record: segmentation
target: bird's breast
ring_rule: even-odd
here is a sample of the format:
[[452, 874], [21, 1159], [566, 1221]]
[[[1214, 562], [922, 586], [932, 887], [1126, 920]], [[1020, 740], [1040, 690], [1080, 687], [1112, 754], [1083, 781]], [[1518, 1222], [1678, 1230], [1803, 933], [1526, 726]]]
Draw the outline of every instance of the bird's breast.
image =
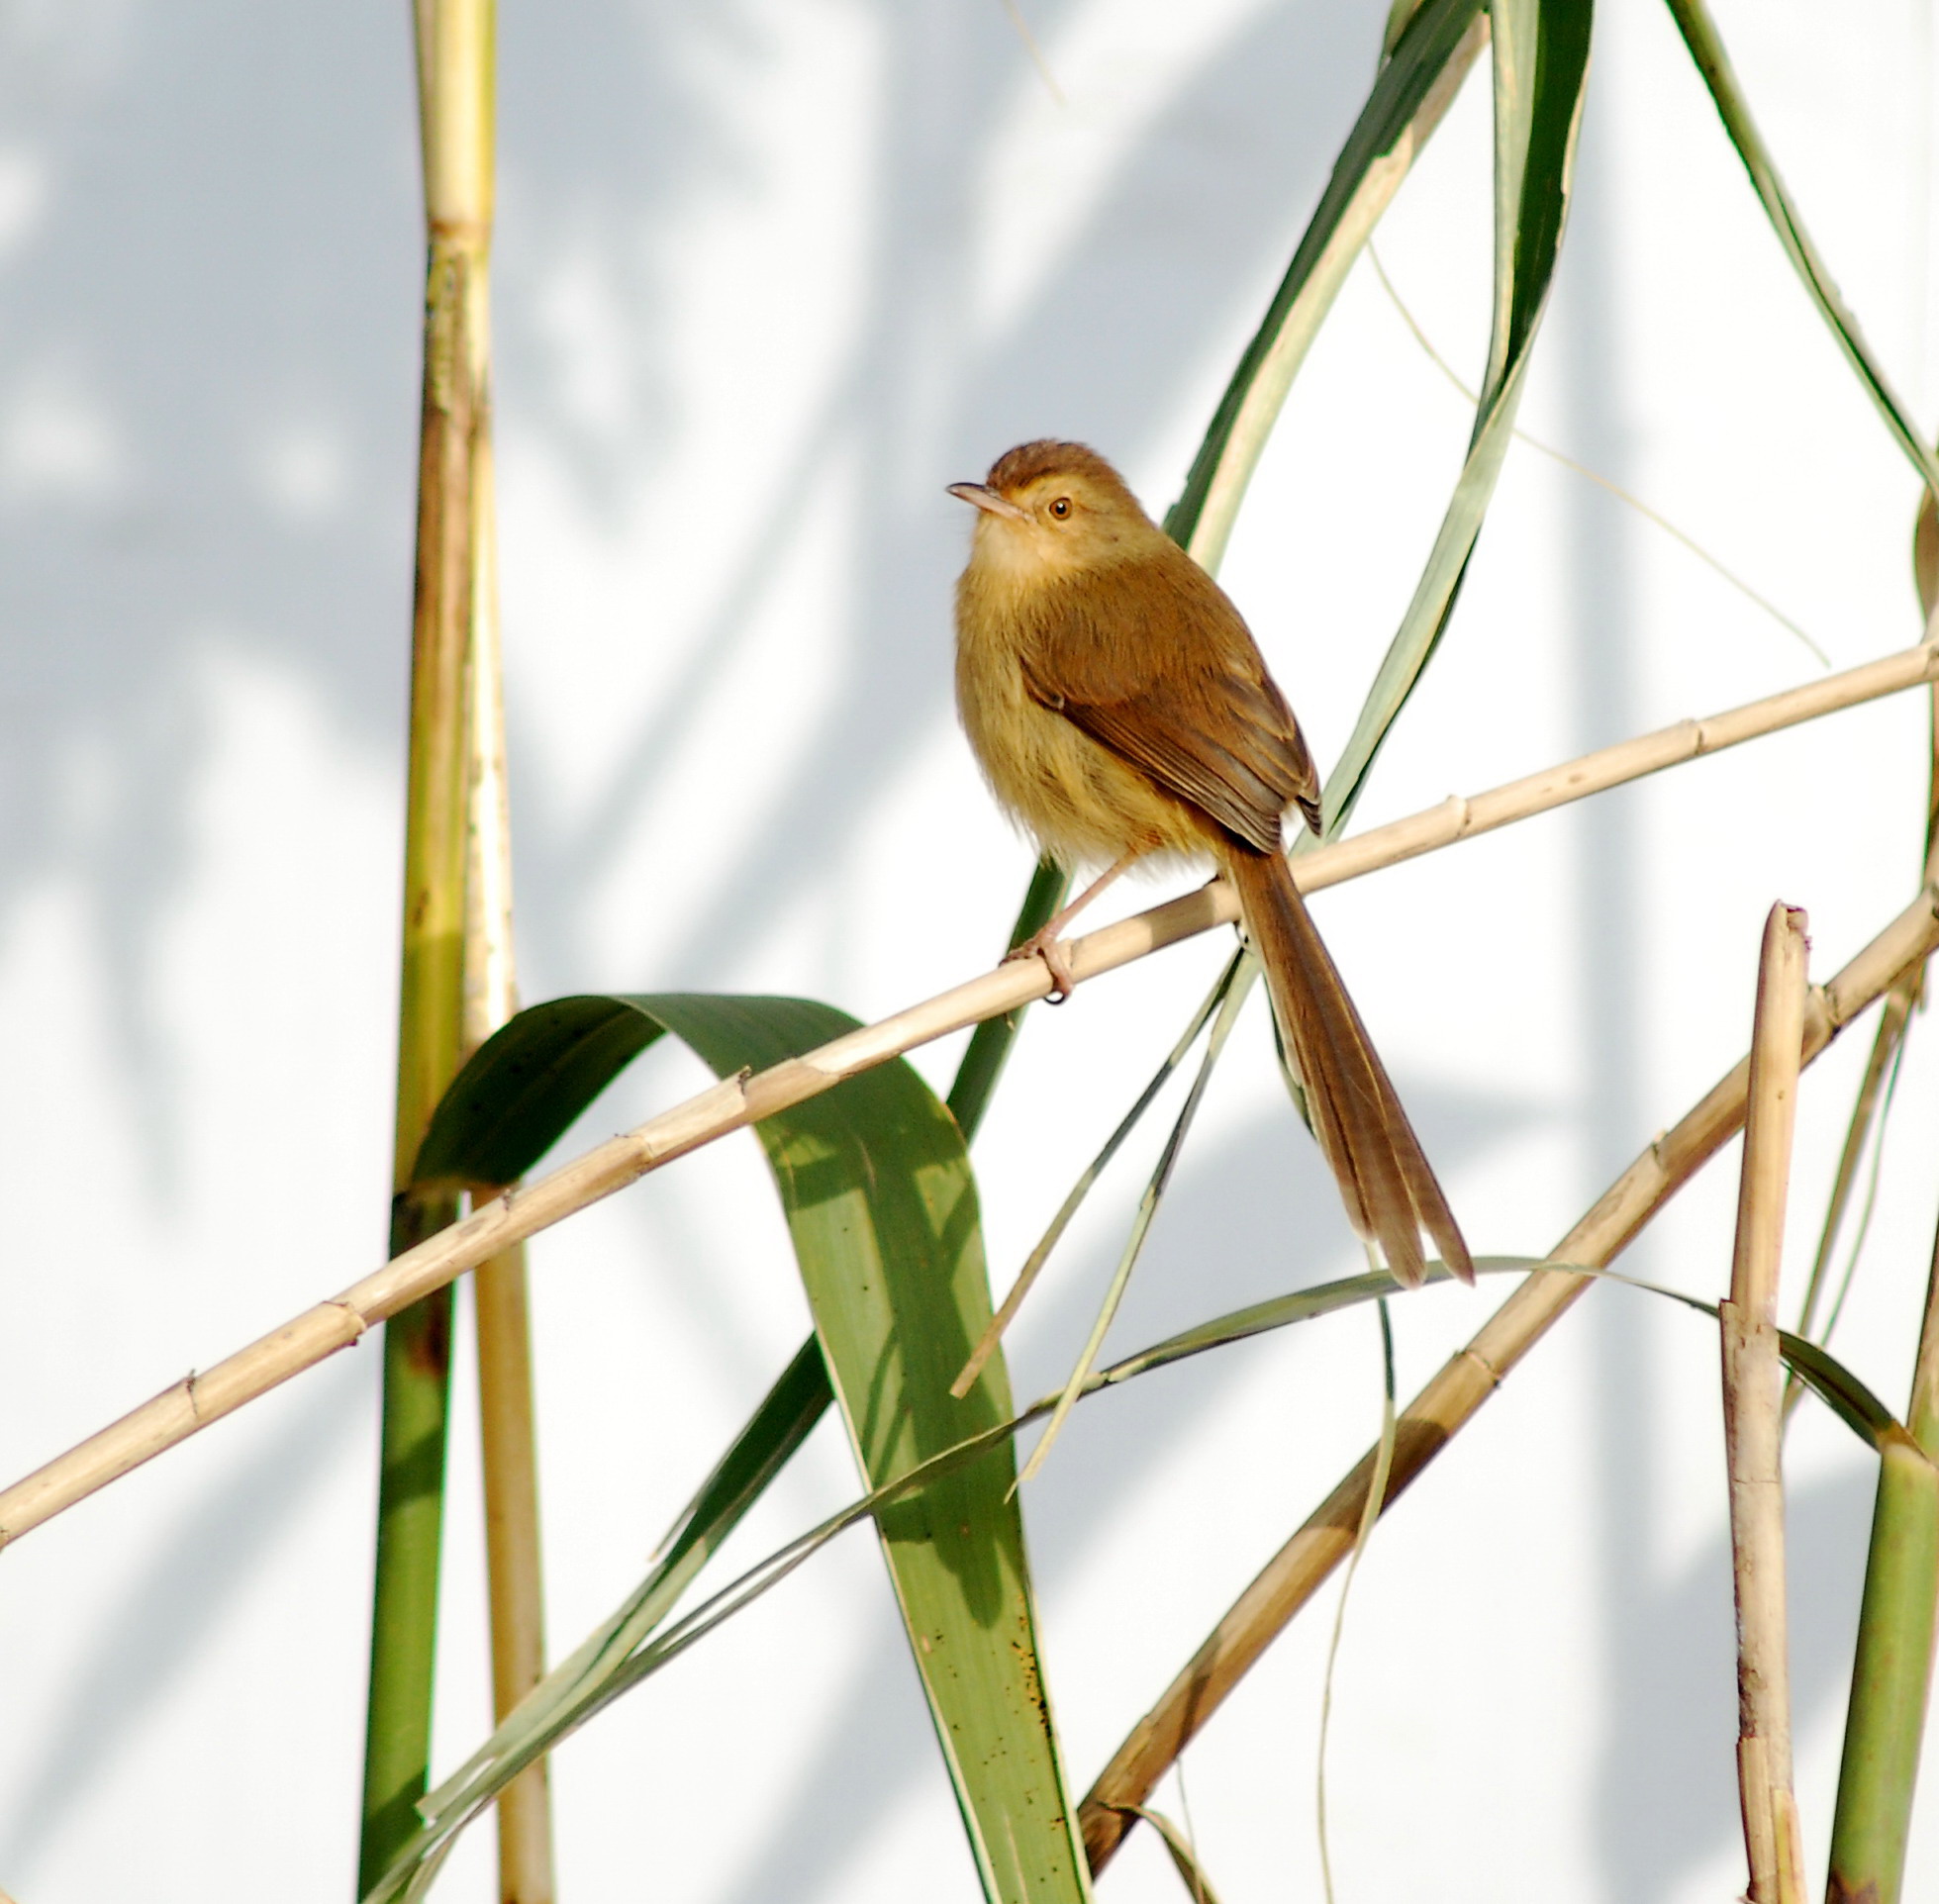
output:
[[1027, 613], [1019, 612], [1009, 588], [980, 586], [974, 568], [964, 576], [958, 595], [956, 681], [959, 716], [982, 771], [1001, 807], [1052, 857], [1068, 868], [1111, 863], [1129, 850], [1200, 856], [1206, 848], [1204, 829], [1178, 801], [1158, 789], [1148, 778], [1033, 695], [1025, 682], [1022, 661], [1033, 631]]

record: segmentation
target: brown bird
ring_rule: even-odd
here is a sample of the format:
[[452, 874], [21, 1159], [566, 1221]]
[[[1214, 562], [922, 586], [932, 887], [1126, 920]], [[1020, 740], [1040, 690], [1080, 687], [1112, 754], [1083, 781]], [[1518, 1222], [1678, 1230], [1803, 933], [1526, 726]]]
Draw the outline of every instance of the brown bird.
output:
[[1081, 444], [1041, 439], [1008, 450], [982, 483], [956, 483], [949, 491], [980, 511], [956, 600], [958, 712], [997, 800], [1065, 870], [1104, 865], [1104, 875], [1012, 957], [1043, 956], [1061, 994], [1073, 983], [1057, 934], [1113, 879], [1140, 858], [1212, 860], [1237, 892], [1247, 933], [1263, 967], [1282, 1039], [1304, 1088], [1312, 1129], [1358, 1234], [1377, 1242], [1391, 1272], [1409, 1287], [1424, 1278], [1423, 1228], [1450, 1269], [1472, 1282], [1472, 1262], [1451, 1210], [1294, 881], [1282, 844], [1282, 816], [1295, 803], [1313, 831], [1320, 829], [1319, 783], [1308, 746], [1244, 620], [1213, 579], [1152, 522], [1108, 461]]

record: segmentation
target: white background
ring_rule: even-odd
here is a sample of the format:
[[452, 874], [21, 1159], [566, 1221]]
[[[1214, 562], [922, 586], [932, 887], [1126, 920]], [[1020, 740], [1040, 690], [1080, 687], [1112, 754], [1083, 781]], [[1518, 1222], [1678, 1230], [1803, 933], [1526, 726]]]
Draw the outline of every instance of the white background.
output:
[[[949, 709], [949, 591], [968, 525], [943, 489], [1026, 434], [1078, 434], [1114, 456], [1155, 511], [1168, 503], [1371, 80], [1379, 0], [1023, 0], [1067, 103], [1052, 99], [997, 0], [508, 1], [502, 23], [499, 445], [524, 992], [690, 988], [804, 993], [872, 1017], [967, 976], [995, 953], [1030, 863], [984, 797]], [[404, 5], [20, 0], [0, 18], [0, 1135], [10, 1227], [0, 1275], [0, 1465], [10, 1477], [376, 1264], [385, 1232], [420, 277], [411, 48]], [[1383, 1527], [1357, 1579], [1336, 1685], [1331, 1844], [1342, 1900], [1724, 1900], [1737, 1891], [1731, 1623], [1713, 1335], [1681, 1308], [1603, 1288], [1574, 1311]], [[1336, 892], [1317, 910], [1478, 1251], [1539, 1252], [1743, 1050], [1760, 920], [1777, 897], [1807, 906], [1823, 977], [1912, 894], [1925, 802], [1925, 711], [1906, 696]], [[331, 1363], [0, 1556], [0, 1885], [27, 1903], [350, 1897], [367, 1622], [377, 1356], [369, 1345]], [[1792, 278], [1661, 7], [1607, 0], [1563, 272], [1521, 421], [1662, 512], [1851, 664], [1917, 638], [1907, 548], [1916, 484]], [[872, 1545], [858, 1533], [563, 1750], [555, 1767], [563, 1898], [761, 1904], [974, 1897], [975, 1881]], [[1083, 1409], [1026, 1502], [1059, 1723], [1080, 1787], [1377, 1424], [1378, 1343], [1364, 1311], [1197, 1363]], [[739, 1138], [650, 1181], [533, 1251], [553, 1651], [598, 1621], [803, 1333], [806, 1313], [753, 1143]], [[1362, 825], [1817, 674], [1798, 642], [1659, 528], [1531, 448], [1515, 448], [1445, 645], [1371, 781]], [[1308, 364], [1223, 571], [1327, 761], [1409, 593], [1458, 464], [1468, 414], [1362, 264]], [[1933, 19], [1910, 0], [1732, 5], [1720, 24], [1833, 272], [1927, 428], [1935, 422]], [[1256, 1003], [1220, 1076], [1113, 1343], [1122, 1347], [1357, 1263], [1336, 1203], [1273, 1075]], [[1003, 1283], [1217, 966], [1215, 943], [1176, 950], [1033, 1016], [978, 1148], [993, 1273]], [[1330, 1586], [1189, 1754], [1191, 1812], [1211, 1875], [1228, 1901], [1314, 1898], [1313, 1757]], [[1824, 1858], [1873, 1464], [1813, 1403], [1790, 1442], [1798, 1787], [1813, 1863]], [[1479, 72], [1381, 231], [1382, 258], [1428, 333], [1472, 381], [1486, 341], [1489, 118]], [[1939, 1050], [1916, 1025], [1841, 1353], [1901, 1407], [1932, 1236]], [[1158, 1138], [1155, 1128], [1100, 1195], [1014, 1337], [1019, 1393], [1069, 1367]], [[475, 1457], [460, 1378], [436, 1759], [455, 1763], [486, 1726]], [[1656, 1225], [1625, 1267], [1708, 1294], [1727, 1279], [1734, 1149]], [[1800, 1289], [1870, 1020], [1815, 1070], [1804, 1094], [1787, 1286]], [[734, 1543], [748, 1561], [853, 1491], [831, 1421]], [[1400, 1304], [1401, 1380], [1415, 1386], [1503, 1295], [1502, 1284]], [[648, 1061], [574, 1142], [667, 1103], [702, 1074], [675, 1053]], [[1181, 1895], [1147, 1831], [1104, 1880], [1125, 1902]], [[490, 1834], [477, 1832], [438, 1894], [488, 1895]], [[1939, 1883], [1939, 1823], [1925, 1826], [1906, 1893]], [[945, 1087], [959, 1041], [917, 1059]]]

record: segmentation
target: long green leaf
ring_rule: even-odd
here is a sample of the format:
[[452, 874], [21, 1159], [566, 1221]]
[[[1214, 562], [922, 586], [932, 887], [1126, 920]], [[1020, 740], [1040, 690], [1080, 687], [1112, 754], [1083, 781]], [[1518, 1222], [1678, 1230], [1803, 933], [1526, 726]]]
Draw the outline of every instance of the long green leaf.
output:
[[[1384, 37], [1382, 67], [1271, 304], [1221, 397], [1179, 497], [1164, 519], [1165, 530], [1209, 570], [1216, 572], [1248, 484], [1310, 343], [1379, 219], [1450, 104], [1484, 43], [1486, 22], [1480, 0], [1395, 0]], [[966, 1107], [979, 1118], [1017, 1029], [1015, 1015], [978, 1027], [949, 1099], [963, 1122]], [[1039, 865], [1011, 943], [1018, 943], [1055, 910], [1066, 885], [1047, 861]], [[1133, 1128], [1149, 1104], [1150, 1094], [1132, 1110], [1114, 1145]], [[1067, 1213], [1089, 1189], [1081, 1181]], [[1247, 972], [1240, 992], [1249, 991], [1254, 973]]]
[[457, 1838], [516, 1776], [636, 1682], [622, 1671], [675, 1607], [683, 1593], [824, 1414], [832, 1399], [818, 1339], [812, 1335], [663, 1542], [648, 1575], [621, 1607], [520, 1702], [482, 1747], [418, 1806], [424, 1825], [373, 1897], [421, 1896]]
[[[1386, 1272], [1374, 1272], [1301, 1290], [1205, 1322], [1118, 1362], [1093, 1379], [1092, 1389], [1132, 1380], [1151, 1371], [1229, 1344], [1399, 1292], [1401, 1286]], [[1865, 1444], [1879, 1450], [1908, 1438], [1904, 1427], [1855, 1374], [1819, 1346], [1780, 1330], [1780, 1354], [1799, 1377]], [[1519, 1256], [1476, 1257], [1477, 1275], [1522, 1274], [1537, 1269], [1555, 1270], [1619, 1283], [1669, 1299], [1715, 1318], [1715, 1303], [1602, 1268]], [[1428, 1285], [1452, 1280], [1446, 1266], [1434, 1261], [1425, 1270]]]
[[[1012, 1411], [1008, 1375], [997, 1358], [961, 1402], [948, 1387], [992, 1314], [974, 1179], [959, 1129], [912, 1067], [899, 1063], [872, 1070], [756, 1126], [779, 1187], [834, 1393], [866, 1476], [878, 1487]], [[1011, 1904], [1089, 1896], [1088, 1874], [1058, 1753], [1039, 1662], [1019, 1514], [1010, 1492], [1016, 1465], [1008, 1447], [878, 1517], [880, 1537], [987, 1896]], [[655, 998], [636, 1001], [689, 1042], [720, 1074], [778, 1063], [855, 1027], [845, 1014], [803, 1000]]]
[[1250, 479], [1313, 338], [1367, 238], [1478, 54], [1480, 0], [1430, 0], [1408, 7], [1404, 0], [1395, 15], [1409, 14], [1396, 35], [1391, 20], [1386, 59], [1263, 321], [1242, 356], [1212, 418], [1180, 497], [1166, 517], [1165, 529], [1211, 571], [1217, 569]]
[[1487, 373], [1464, 466], [1429, 558], [1323, 797], [1329, 836], [1337, 831], [1359, 797], [1374, 759], [1441, 638], [1461, 586], [1507, 448], [1532, 347], [1552, 281], [1569, 201], [1589, 54], [1593, 10], [1588, 0], [1494, 0], [1491, 8], [1496, 109], [1496, 240], [1495, 305]]
[[1667, 0], [1667, 4], [1783, 247], [1834, 336], [1895, 439], [1930, 491], [1939, 492], [1939, 465], [1884, 372], [1826, 269], [1760, 134], [1709, 12], [1701, 0]]
[[[498, 1786], [562, 1734], [552, 1722], [588, 1677], [628, 1658], [821, 1414], [829, 1375], [867, 1477], [879, 1488], [976, 1429], [1002, 1425], [1011, 1403], [1001, 1361], [957, 1403], [946, 1384], [990, 1315], [974, 1183], [958, 1127], [910, 1067], [897, 1062], [756, 1126], [781, 1192], [816, 1321], [821, 1353], [803, 1353], [682, 1519], [658, 1567], [633, 1599], [519, 1708], [523, 1737], [495, 1742], [425, 1804], [427, 1823], [370, 1895], [383, 1898], [420, 1893], [459, 1831]], [[880, 1519], [882, 1542], [987, 1895], [1006, 1904], [1086, 1897], [1088, 1882], [1039, 1669], [1019, 1517], [1008, 1497], [1015, 1460], [1000, 1437], [987, 1458]], [[441, 1104], [419, 1158], [424, 1181], [440, 1186], [497, 1183], [523, 1174], [623, 1066], [670, 1029], [724, 1075], [781, 1061], [854, 1027], [846, 1015], [810, 1000], [673, 996], [564, 999], [521, 1014], [475, 1056]]]
[[[1354, 261], [1416, 152], [1445, 111], [1481, 45], [1478, 0], [1397, 0], [1389, 20], [1380, 74], [1267, 314], [1233, 375], [1164, 527], [1206, 567], [1214, 570], [1222, 556], [1243, 494], [1307, 350]], [[1068, 1385], [1064, 1403], [1032, 1457], [1024, 1477], [1036, 1471], [1077, 1393], [1161, 1198], [1184, 1130], [1181, 1125], [1147, 1190], [1093, 1338]], [[1078, 1182], [1006, 1306], [1017, 1300], [1110, 1155], [1139, 1121], [1155, 1095], [1156, 1080], [1125, 1117], [1101, 1158]], [[1228, 1016], [1236, 1014], [1259, 972], [1250, 959], [1219, 984]], [[1195, 1088], [1195, 1104], [1220, 1055], [1216, 1041]], [[1303, 1088], [1287, 1067], [1288, 1086], [1303, 1118], [1308, 1116]], [[1378, 680], [1361, 715], [1364, 727], [1385, 696]], [[1335, 836], [1348, 814], [1344, 806], [1335, 809], [1325, 837]], [[1400, 709], [1397, 700], [1380, 722], [1374, 745]]]

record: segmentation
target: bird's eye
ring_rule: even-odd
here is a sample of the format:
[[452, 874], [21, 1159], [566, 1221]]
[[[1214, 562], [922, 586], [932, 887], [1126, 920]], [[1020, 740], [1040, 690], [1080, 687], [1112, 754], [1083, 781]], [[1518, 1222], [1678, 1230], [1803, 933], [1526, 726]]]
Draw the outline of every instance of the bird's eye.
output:
[[1072, 512], [1072, 505], [1069, 497], [1059, 497], [1050, 504], [1049, 512], [1052, 517], [1061, 521], [1069, 518]]

